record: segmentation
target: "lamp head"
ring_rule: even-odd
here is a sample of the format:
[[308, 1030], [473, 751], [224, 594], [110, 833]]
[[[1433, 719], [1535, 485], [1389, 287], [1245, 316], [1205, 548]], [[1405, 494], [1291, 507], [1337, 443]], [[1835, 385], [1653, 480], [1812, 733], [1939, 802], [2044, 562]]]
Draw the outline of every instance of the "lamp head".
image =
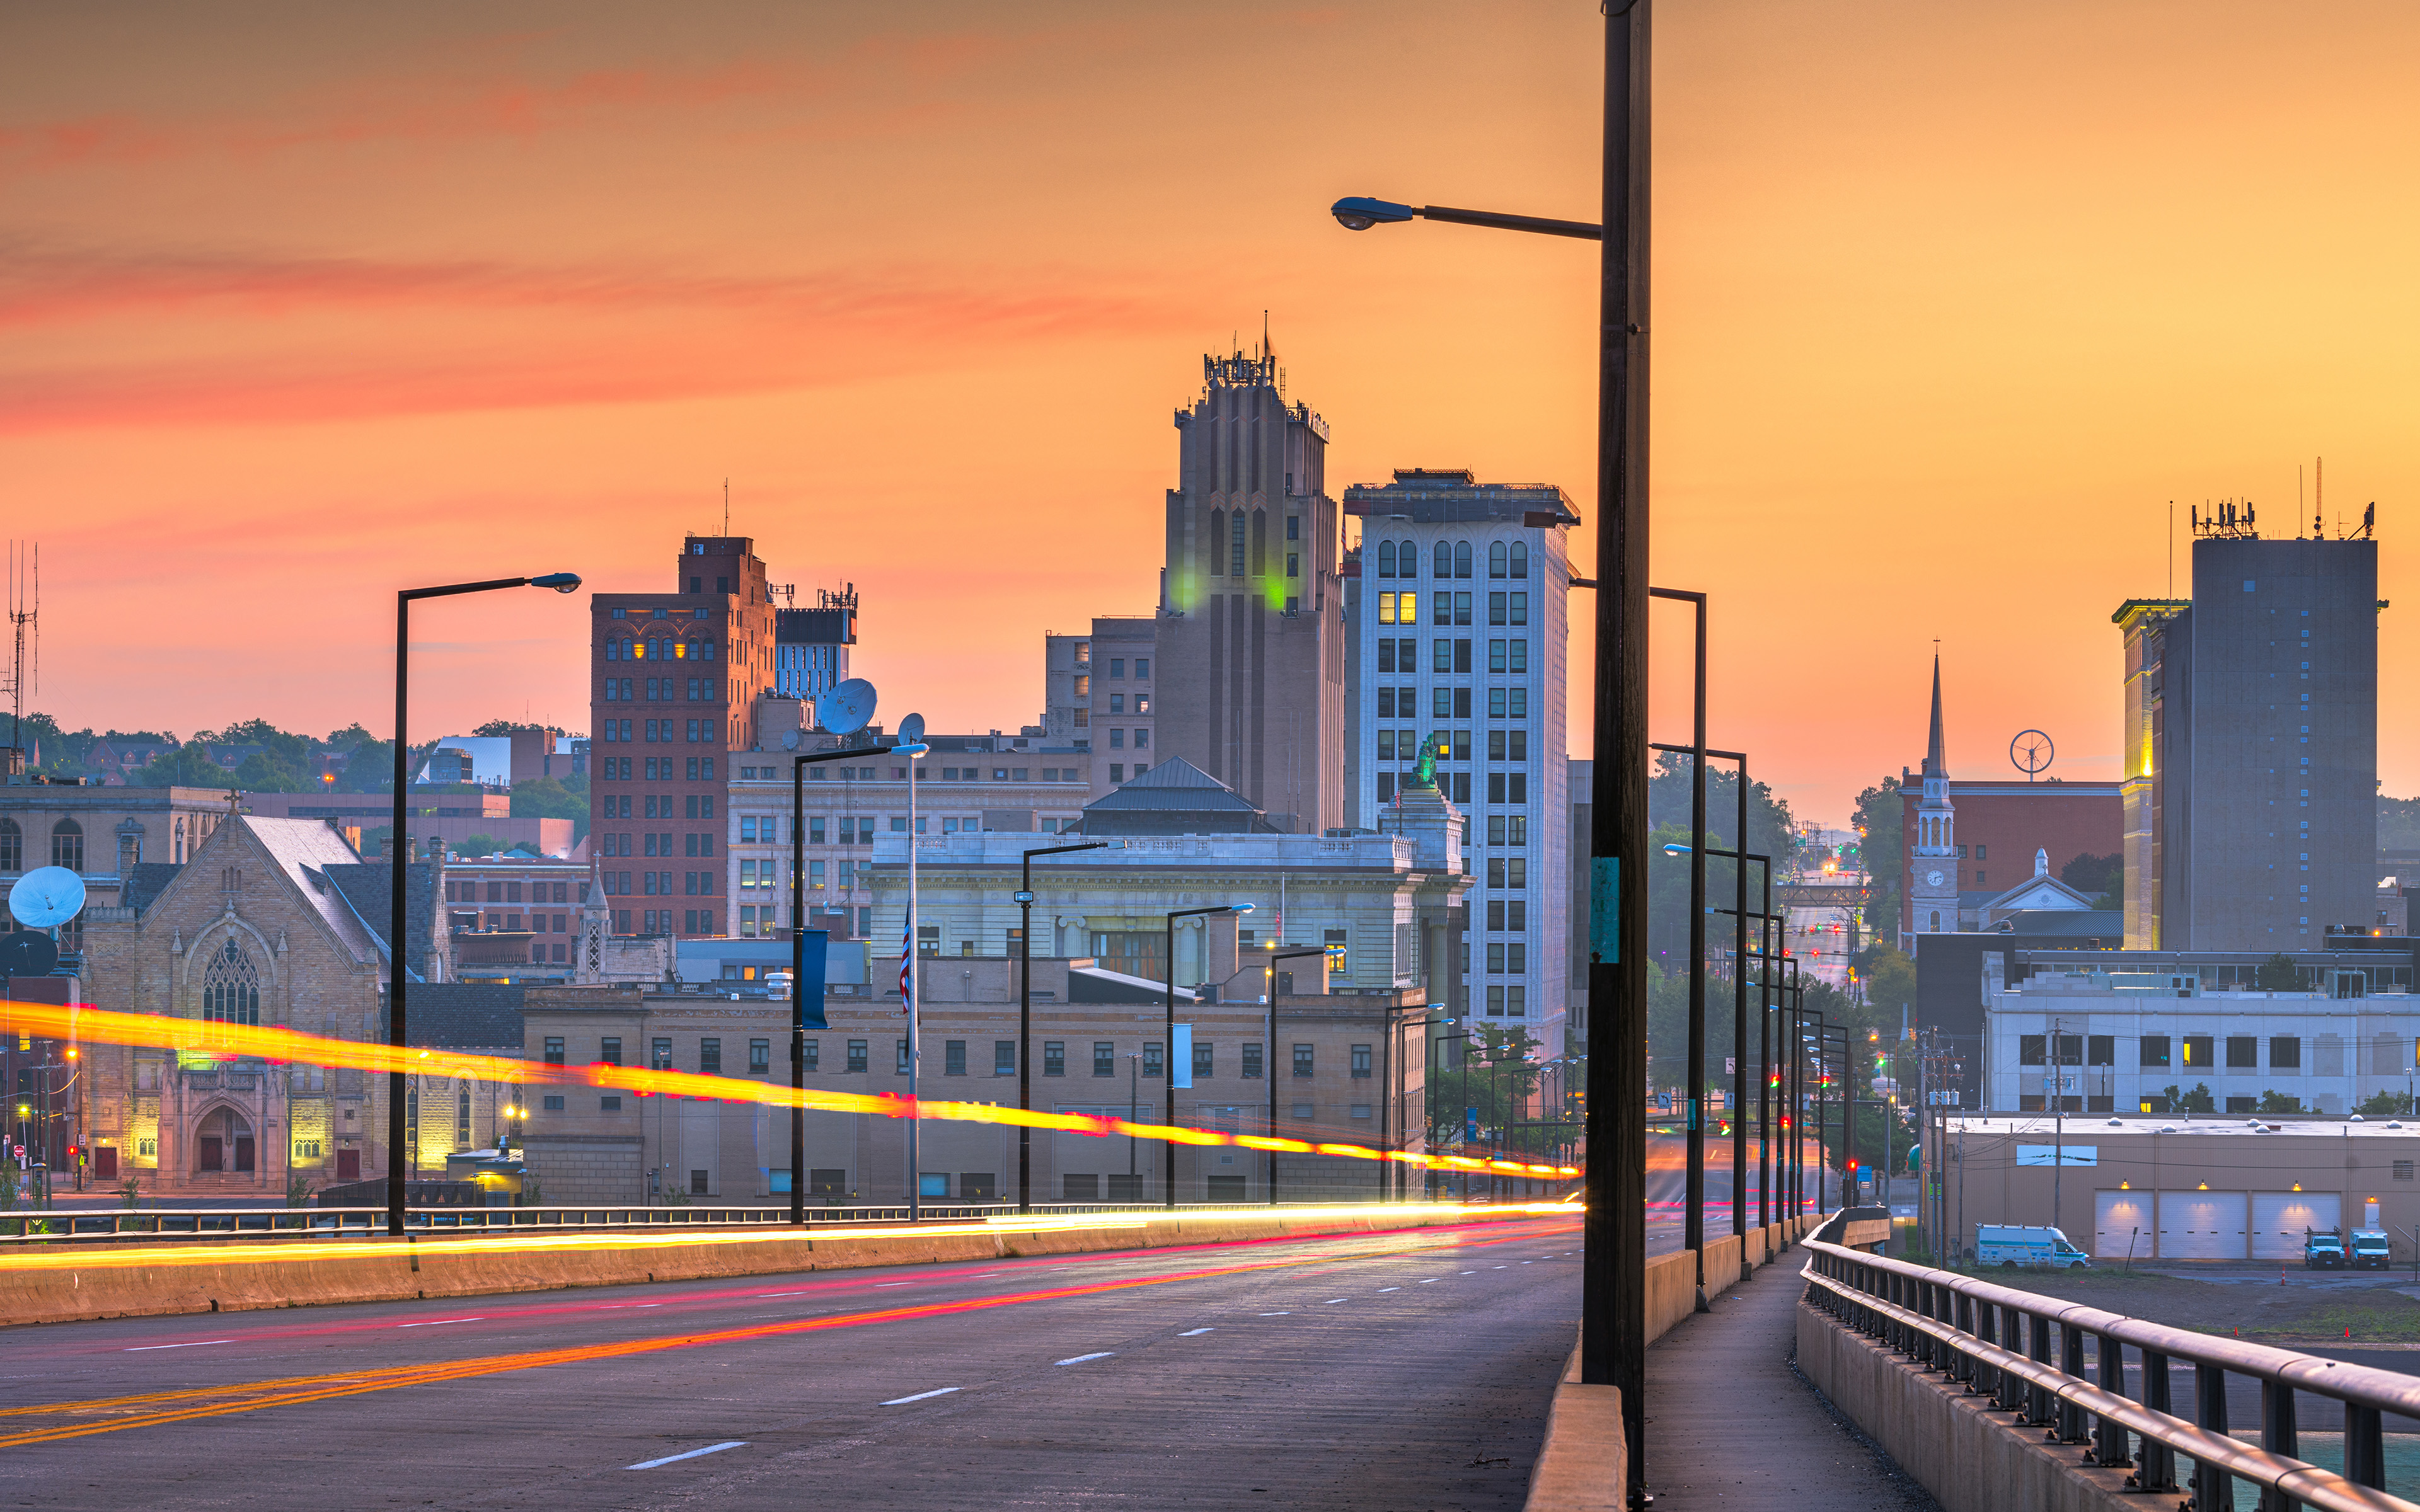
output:
[[1100, 848], [1110, 850], [1122, 850], [1125, 848], [1123, 841], [1115, 840], [1103, 841]]
[[1331, 213], [1345, 229], [1358, 231], [1368, 229], [1376, 224], [1404, 222], [1414, 218], [1417, 212], [1410, 207], [1368, 196], [1351, 196], [1338, 200], [1331, 208]]
[[1226, 911], [1237, 915], [1248, 914], [1253, 911], [1253, 905], [1249, 903], [1229, 905]]
[[912, 757], [919, 757], [929, 753], [929, 747], [920, 742], [918, 743], [895, 746], [891, 753], [907, 755]]
[[1676, 842], [1668, 842], [1660, 847], [1666, 855], [1680, 856], [1691, 854], [1692, 846]]
[[564, 594], [569, 594], [579, 590], [582, 581], [575, 573], [560, 572], [529, 579], [529, 586], [551, 588]]

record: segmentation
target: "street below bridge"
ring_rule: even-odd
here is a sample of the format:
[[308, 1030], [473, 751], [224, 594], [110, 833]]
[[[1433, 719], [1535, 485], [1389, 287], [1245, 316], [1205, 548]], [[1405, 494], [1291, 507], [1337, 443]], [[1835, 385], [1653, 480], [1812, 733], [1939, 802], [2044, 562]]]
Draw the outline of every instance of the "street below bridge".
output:
[[808, 1500], [871, 1508], [1066, 1506], [1518, 1508], [1577, 1319], [1580, 1272], [1578, 1222], [1551, 1218], [1388, 1233], [393, 1304], [115, 1320], [12, 1331], [0, 1371], [0, 1484], [10, 1505], [71, 1508], [257, 1505], [791, 1508]]

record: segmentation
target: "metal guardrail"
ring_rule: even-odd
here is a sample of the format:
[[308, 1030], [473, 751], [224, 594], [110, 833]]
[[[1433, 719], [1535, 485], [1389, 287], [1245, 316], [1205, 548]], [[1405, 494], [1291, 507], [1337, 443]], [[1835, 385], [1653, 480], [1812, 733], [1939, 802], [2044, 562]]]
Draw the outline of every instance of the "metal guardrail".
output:
[[[101, 1210], [0, 1212], [0, 1247], [32, 1242], [163, 1238], [376, 1238], [384, 1232], [389, 1211], [384, 1208], [278, 1208], [270, 1209]], [[413, 1231], [477, 1233], [548, 1230], [789, 1227], [787, 1204], [763, 1207], [670, 1208], [661, 1206], [428, 1207], [407, 1209], [406, 1226]], [[902, 1205], [809, 1208], [806, 1227], [907, 1222], [910, 1209]], [[1168, 1211], [1163, 1203], [1128, 1204], [1036, 1204], [1032, 1211], [1036, 1215], [1150, 1215]], [[939, 1206], [925, 1203], [921, 1211], [926, 1220], [981, 1221], [1018, 1215], [1015, 1203]], [[1270, 1211], [1266, 1203], [1179, 1205], [1179, 1212]]]
[[[2408, 1512], [2418, 1504], [2385, 1492], [2382, 1415], [2420, 1416], [2420, 1379], [2284, 1350], [2196, 1334], [1862, 1252], [1812, 1237], [1805, 1242], [1810, 1304], [1954, 1381], [2056, 1442], [2086, 1443], [2086, 1463], [2133, 1469], [2129, 1490], [2174, 1492], [2178, 1454], [2193, 1459], [2191, 1509], [2231, 1512], [2233, 1476], [2258, 1484], [2264, 1512], [2304, 1504], [2333, 1512]], [[2345, 1472], [2340, 1474], [2297, 1458], [2296, 1392], [2333, 1398], [2344, 1407]], [[2260, 1445], [2257, 1449], [2229, 1436], [2226, 1377], [2246, 1375], [2261, 1382]], [[2195, 1370], [2191, 1416], [2172, 1412], [2170, 1365], [2181, 1360]], [[2141, 1400], [2126, 1396], [2126, 1349], [2138, 1350]], [[2086, 1335], [2097, 1339], [2099, 1384], [2088, 1378]]]

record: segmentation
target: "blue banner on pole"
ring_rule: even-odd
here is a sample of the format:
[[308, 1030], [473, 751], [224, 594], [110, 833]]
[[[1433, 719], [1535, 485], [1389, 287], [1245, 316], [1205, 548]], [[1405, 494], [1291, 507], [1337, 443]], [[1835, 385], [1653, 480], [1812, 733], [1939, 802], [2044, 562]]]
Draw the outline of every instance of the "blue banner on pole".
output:
[[1618, 964], [1620, 960], [1620, 905], [1619, 859], [1615, 857], [1592, 857], [1590, 871], [1589, 944], [1592, 958], [1606, 964]]
[[1173, 1028], [1171, 1068], [1171, 1087], [1177, 1088], [1190, 1088], [1193, 1085], [1191, 1071], [1193, 1062], [1192, 1044], [1192, 1026], [1188, 1024], [1176, 1024]]
[[828, 931], [809, 930], [800, 932], [803, 980], [792, 983], [799, 1023], [811, 1031], [829, 1028], [826, 1017], [826, 980], [829, 935]]

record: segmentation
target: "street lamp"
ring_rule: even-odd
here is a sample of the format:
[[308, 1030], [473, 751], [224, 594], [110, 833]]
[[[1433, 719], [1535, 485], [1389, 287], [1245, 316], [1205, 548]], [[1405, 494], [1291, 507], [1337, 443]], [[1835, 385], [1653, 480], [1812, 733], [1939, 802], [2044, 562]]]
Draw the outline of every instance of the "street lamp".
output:
[[804, 1225], [804, 1080], [805, 1035], [808, 1027], [823, 1028], [823, 1022], [808, 1025], [804, 932], [803, 773], [807, 764], [875, 755], [922, 755], [927, 747], [911, 743], [889, 747], [867, 747], [793, 756], [793, 802], [791, 858], [791, 983], [793, 1032], [790, 1055], [794, 1097], [790, 1121], [790, 1222]]
[[[1252, 904], [1213, 905], [1168, 912], [1165, 917], [1165, 943], [1166, 997], [1163, 1065], [1166, 1121], [1172, 1128], [1176, 1122], [1174, 1047], [1175, 965], [1174, 953], [1175, 921], [1181, 918], [1248, 914], [1252, 911]], [[1175, 1207], [1176, 1141], [1166, 1140], [1166, 1181], [1165, 1205], [1171, 1210]]]
[[[409, 788], [408, 693], [409, 611], [412, 601], [526, 586], [551, 588], [567, 595], [581, 588], [579, 576], [563, 571], [542, 576], [506, 579], [398, 591], [396, 653], [396, 704], [392, 821], [387, 848], [390, 862], [389, 1006], [390, 1044], [397, 1053], [398, 1066], [407, 1048], [406, 982], [408, 979], [406, 924], [409, 875], [405, 822]], [[388, 1226], [390, 1236], [402, 1237], [406, 1221], [406, 1072], [399, 1068], [390, 1072], [388, 1134]]]
[[[1017, 1056], [1020, 1112], [1031, 1112], [1030, 1039], [1031, 1033], [1031, 993], [1030, 989], [1032, 910], [1034, 900], [1031, 873], [1033, 857], [1098, 849], [1123, 849], [1123, 841], [1094, 841], [1080, 843], [1024, 850], [1022, 854], [1020, 887], [1014, 899], [1021, 907], [1020, 944], [1019, 1031]], [[1020, 1212], [1031, 1212], [1031, 1126], [1021, 1122], [1018, 1131], [1018, 1186]]]
[[1600, 241], [1600, 310], [1595, 319], [1600, 381], [1596, 497], [1603, 515], [1598, 541], [1592, 800], [1589, 877], [1590, 1035], [1580, 1380], [1619, 1387], [1632, 1486], [1649, 1484], [1644, 1424], [1645, 1349], [1644, 1228], [1646, 949], [1647, 784], [1648, 395], [1647, 307], [1649, 254], [1652, 0], [1606, 7], [1601, 224], [1362, 200], [1340, 201], [1330, 211], [1350, 230], [1419, 218]]
[[[1278, 1107], [1277, 963], [1286, 959], [1319, 957], [1324, 960], [1327, 953], [1324, 947], [1276, 949], [1264, 959], [1268, 1027], [1267, 1074], [1269, 1101], [1267, 1134], [1274, 1140]], [[1274, 1207], [1278, 1201], [1277, 1151], [1273, 1147], [1268, 1152], [1267, 1204]]]

